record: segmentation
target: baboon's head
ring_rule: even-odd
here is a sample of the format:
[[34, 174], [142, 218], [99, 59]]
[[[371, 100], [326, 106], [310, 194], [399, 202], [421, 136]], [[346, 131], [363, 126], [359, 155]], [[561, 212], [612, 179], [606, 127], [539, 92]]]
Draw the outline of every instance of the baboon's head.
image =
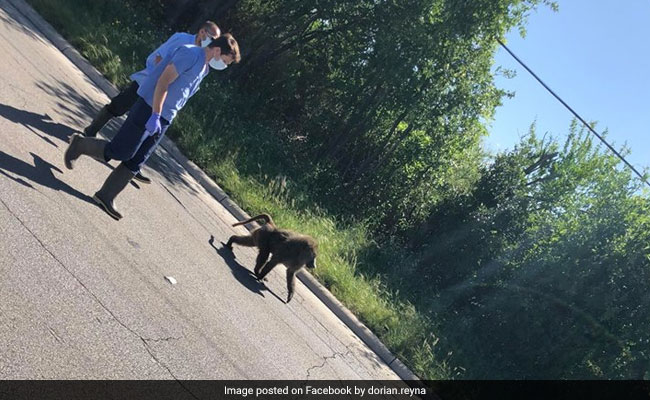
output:
[[310, 269], [315, 269], [316, 267], [316, 259], [318, 251], [318, 243], [312, 238], [308, 238], [310, 239], [309, 241], [311, 253], [311, 259], [310, 261], [306, 263], [306, 267]]

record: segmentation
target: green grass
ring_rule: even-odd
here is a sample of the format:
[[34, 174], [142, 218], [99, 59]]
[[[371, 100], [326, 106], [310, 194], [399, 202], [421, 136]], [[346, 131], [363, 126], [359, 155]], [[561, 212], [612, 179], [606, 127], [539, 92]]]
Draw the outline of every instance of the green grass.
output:
[[[280, 173], [252, 173], [257, 157], [267, 157], [274, 152], [273, 135], [269, 128], [247, 118], [236, 121], [224, 118], [230, 114], [227, 110], [217, 115], [205, 104], [210, 100], [228, 108], [227, 90], [222, 86], [205, 81], [202, 90], [179, 115], [169, 133], [188, 157], [207, 172], [242, 207], [250, 213], [269, 212], [280, 226], [314, 236], [319, 242], [318, 267], [314, 274], [341, 301], [350, 309], [398, 356], [419, 376], [429, 379], [448, 379], [452, 377], [451, 367], [434, 352], [437, 341], [434, 324], [417, 311], [414, 306], [404, 301], [377, 276], [368, 276], [359, 272], [360, 259], [374, 244], [365, 226], [351, 222], [343, 224], [303, 198]], [[114, 84], [123, 85], [129, 81], [128, 75], [141, 68], [148, 53], [167, 37], [167, 33], [154, 29], [153, 20], [141, 16], [153, 14], [145, 3], [130, 3], [114, 0], [97, 1], [75, 0], [28, 0], [38, 12], [47, 20], [105, 75]], [[212, 131], [216, 125], [220, 128], [220, 134], [212, 136], [203, 133]], [[284, 164], [278, 164], [276, 172], [291, 167]]]

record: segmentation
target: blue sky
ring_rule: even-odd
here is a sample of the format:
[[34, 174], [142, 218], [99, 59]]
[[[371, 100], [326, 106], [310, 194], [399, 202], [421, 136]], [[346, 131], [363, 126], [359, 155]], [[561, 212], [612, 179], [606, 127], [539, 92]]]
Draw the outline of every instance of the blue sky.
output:
[[[632, 150], [627, 159], [637, 168], [650, 167], [650, 0], [558, 0], [559, 12], [554, 12], [544, 5], [531, 14], [528, 21], [526, 38], [521, 38], [517, 30], [508, 33], [506, 45], [536, 73], [542, 80], [587, 121], [597, 121], [596, 132], [608, 131], [607, 139], [618, 148], [625, 143]], [[517, 71], [517, 76], [512, 79], [496, 77], [496, 86], [516, 93], [513, 99], [504, 98], [502, 106], [497, 109], [494, 120], [487, 126], [490, 134], [484, 141], [485, 147], [493, 151], [502, 151], [513, 147], [528, 130], [531, 123], [536, 120], [538, 134], [548, 132], [556, 137], [565, 138], [572, 115], [502, 48], [498, 50], [494, 65]]]

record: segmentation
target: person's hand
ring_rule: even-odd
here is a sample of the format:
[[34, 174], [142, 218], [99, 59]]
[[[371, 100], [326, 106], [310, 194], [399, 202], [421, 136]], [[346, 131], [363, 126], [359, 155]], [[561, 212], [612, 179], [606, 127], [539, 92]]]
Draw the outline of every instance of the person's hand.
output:
[[156, 113], [152, 113], [151, 117], [148, 120], [145, 125], [145, 129], [152, 135], [159, 133], [161, 131], [160, 114]]

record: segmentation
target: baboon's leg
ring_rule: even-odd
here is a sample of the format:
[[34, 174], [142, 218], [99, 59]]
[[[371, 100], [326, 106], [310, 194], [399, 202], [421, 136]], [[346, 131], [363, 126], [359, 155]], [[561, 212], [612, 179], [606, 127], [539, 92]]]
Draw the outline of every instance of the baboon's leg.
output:
[[271, 258], [264, 266], [260, 268], [260, 271], [257, 275], [258, 280], [263, 280], [266, 275], [274, 268], [280, 263], [276, 257], [271, 257]]
[[232, 236], [231, 236], [226, 244], [226, 247], [230, 248], [232, 251], [232, 244], [235, 243], [242, 246], [250, 247], [254, 247], [255, 245], [254, 239], [252, 235], [240, 236], [234, 235]]
[[295, 275], [296, 271], [292, 271], [288, 267], [286, 275], [287, 283], [287, 288], [288, 292], [287, 303], [290, 302], [294, 294], [295, 282]]
[[258, 255], [256, 260], [256, 264], [254, 270], [255, 275], [259, 275], [260, 271], [266, 262], [269, 256], [270, 252], [270, 250], [264, 246], [265, 247], [260, 247]]

